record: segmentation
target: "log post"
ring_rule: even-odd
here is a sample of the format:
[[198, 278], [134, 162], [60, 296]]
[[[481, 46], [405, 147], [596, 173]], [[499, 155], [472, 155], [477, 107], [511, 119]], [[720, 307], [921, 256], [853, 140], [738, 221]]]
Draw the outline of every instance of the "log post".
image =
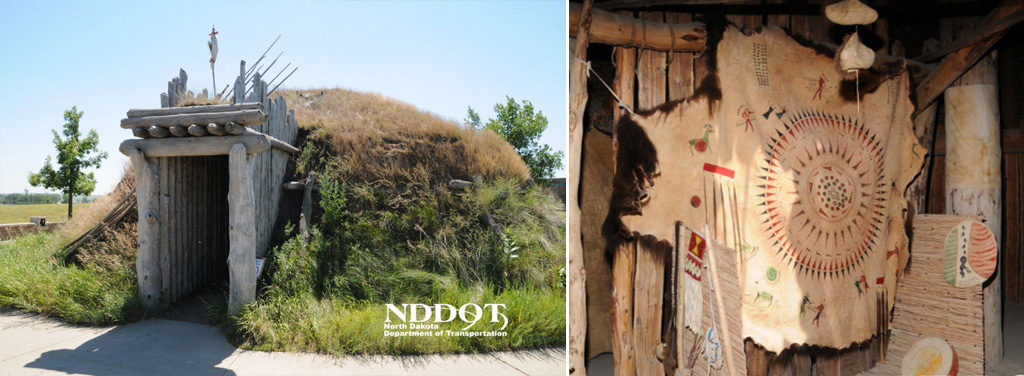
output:
[[613, 251], [612, 275], [613, 343], [614, 370], [616, 375], [636, 375], [636, 362], [633, 335], [634, 281], [637, 247], [635, 241], [630, 240], [621, 242]]
[[159, 201], [157, 195], [156, 186], [158, 177], [155, 169], [150, 165], [142, 151], [138, 149], [134, 149], [129, 152], [135, 176], [135, 193], [137, 197], [138, 217], [138, 250], [136, 264], [140, 299], [146, 307], [155, 307], [160, 303], [161, 283], [161, 271], [159, 265], [159, 240], [157, 231], [159, 227]]
[[594, 0], [585, 0], [578, 26], [577, 40], [569, 42], [570, 50], [569, 101], [569, 121], [567, 203], [568, 219], [567, 227], [568, 273], [569, 307], [576, 307], [569, 310], [569, 375], [586, 375], [585, 362], [586, 329], [587, 325], [586, 311], [585, 272], [583, 261], [581, 222], [581, 209], [578, 202], [579, 182], [581, 159], [584, 110], [588, 99], [586, 80], [588, 74], [586, 62], [589, 41], [590, 15]]
[[300, 233], [304, 244], [308, 244], [309, 233], [308, 230], [311, 222], [312, 210], [312, 191], [316, 181], [316, 173], [310, 173], [306, 181], [304, 188], [304, 193], [302, 205], [302, 211], [299, 223]]
[[256, 229], [255, 222], [255, 204], [251, 173], [251, 169], [254, 158], [247, 156], [245, 145], [239, 143], [231, 147], [229, 154], [229, 190], [228, 194], [229, 214], [229, 249], [228, 262], [230, 290], [228, 305], [228, 314], [235, 314], [243, 307], [254, 300], [256, 287], [255, 244]]
[[[979, 215], [1001, 245], [1002, 191], [1000, 128], [996, 58], [994, 50], [976, 59], [977, 63], [954, 82], [952, 86], [944, 91], [946, 118], [946, 139], [945, 178], [946, 212], [950, 214]], [[999, 362], [1002, 358], [1001, 268], [997, 269], [983, 289], [984, 356], [986, 370]], [[972, 19], [954, 19], [945, 22], [940, 28], [944, 41], [949, 43], [978, 27], [979, 21]], [[1019, 3], [1008, 2], [997, 7], [982, 23], [1011, 10], [1021, 8]]]
[[[981, 216], [998, 242], [1001, 230], [1001, 173], [1000, 169], [1001, 151], [999, 137], [998, 91], [995, 85], [964, 85], [951, 87], [945, 91], [947, 151], [945, 161], [945, 180], [946, 210], [948, 214]], [[991, 280], [983, 289], [985, 356], [986, 369], [1001, 360], [1002, 348], [1000, 285], [1000, 271], [998, 267]]]

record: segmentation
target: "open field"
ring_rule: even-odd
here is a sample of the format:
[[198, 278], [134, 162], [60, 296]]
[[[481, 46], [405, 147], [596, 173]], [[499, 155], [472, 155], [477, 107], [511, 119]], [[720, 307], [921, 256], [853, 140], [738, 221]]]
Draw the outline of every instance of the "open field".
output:
[[[0, 205], [0, 224], [29, 222], [29, 216], [45, 216], [48, 222], [66, 221], [67, 217], [67, 204], [25, 204], [23, 205]], [[79, 213], [84, 212], [92, 203], [79, 203], [73, 205], [73, 213]]]

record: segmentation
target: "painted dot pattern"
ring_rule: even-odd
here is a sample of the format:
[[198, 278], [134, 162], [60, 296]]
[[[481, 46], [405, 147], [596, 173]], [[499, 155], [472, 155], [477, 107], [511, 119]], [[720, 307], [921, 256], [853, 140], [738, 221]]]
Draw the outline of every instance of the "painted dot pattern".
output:
[[798, 271], [829, 278], [848, 274], [863, 261], [870, 252], [885, 252], [881, 239], [889, 190], [883, 169], [884, 145], [865, 126], [845, 117], [819, 113], [799, 112], [788, 118], [774, 136], [768, 137], [761, 168], [764, 173], [756, 187], [760, 190], [756, 195], [760, 202], [763, 231], [767, 239], [767, 245]]

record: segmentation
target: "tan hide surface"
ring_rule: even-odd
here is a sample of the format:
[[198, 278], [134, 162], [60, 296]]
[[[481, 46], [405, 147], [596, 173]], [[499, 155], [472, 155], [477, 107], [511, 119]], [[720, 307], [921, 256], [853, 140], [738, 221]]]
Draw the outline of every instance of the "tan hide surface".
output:
[[[633, 197], [641, 205], [638, 216], [634, 207], [619, 210], [624, 234], [637, 233], [672, 241], [677, 220], [740, 252], [740, 282], [742, 293], [742, 333], [770, 351], [778, 352], [795, 343], [841, 348], [867, 340], [888, 325], [876, 318], [891, 307], [895, 295], [896, 271], [905, 265], [908, 255], [904, 226], [905, 188], [920, 168], [924, 151], [913, 136], [907, 76], [904, 72], [890, 77], [869, 93], [862, 91], [860, 104], [839, 94], [843, 76], [832, 58], [798, 43], [774, 26], [747, 36], [730, 26], [717, 46], [717, 73], [723, 98], [699, 94], [685, 101], [627, 119], [618, 125], [619, 149], [615, 193]], [[640, 150], [655, 154], [657, 168], [623, 165]], [[639, 186], [626, 188], [622, 181], [637, 181]], [[636, 134], [646, 135], [646, 141], [637, 142]], [[649, 141], [652, 146], [636, 147]]]

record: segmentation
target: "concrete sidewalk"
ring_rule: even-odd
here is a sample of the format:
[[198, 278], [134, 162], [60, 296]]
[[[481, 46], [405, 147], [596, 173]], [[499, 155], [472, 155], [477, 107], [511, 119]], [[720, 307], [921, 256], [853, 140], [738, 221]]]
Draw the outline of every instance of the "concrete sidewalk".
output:
[[481, 354], [416, 356], [349, 356], [341, 357], [307, 354], [250, 351], [238, 349], [227, 342], [219, 329], [210, 326], [170, 320], [148, 320], [121, 326], [98, 328], [72, 326], [50, 319], [20, 312], [0, 310], [0, 375], [44, 375], [67, 374], [108, 375], [402, 375], [565, 375], [565, 349], [529, 350]]

